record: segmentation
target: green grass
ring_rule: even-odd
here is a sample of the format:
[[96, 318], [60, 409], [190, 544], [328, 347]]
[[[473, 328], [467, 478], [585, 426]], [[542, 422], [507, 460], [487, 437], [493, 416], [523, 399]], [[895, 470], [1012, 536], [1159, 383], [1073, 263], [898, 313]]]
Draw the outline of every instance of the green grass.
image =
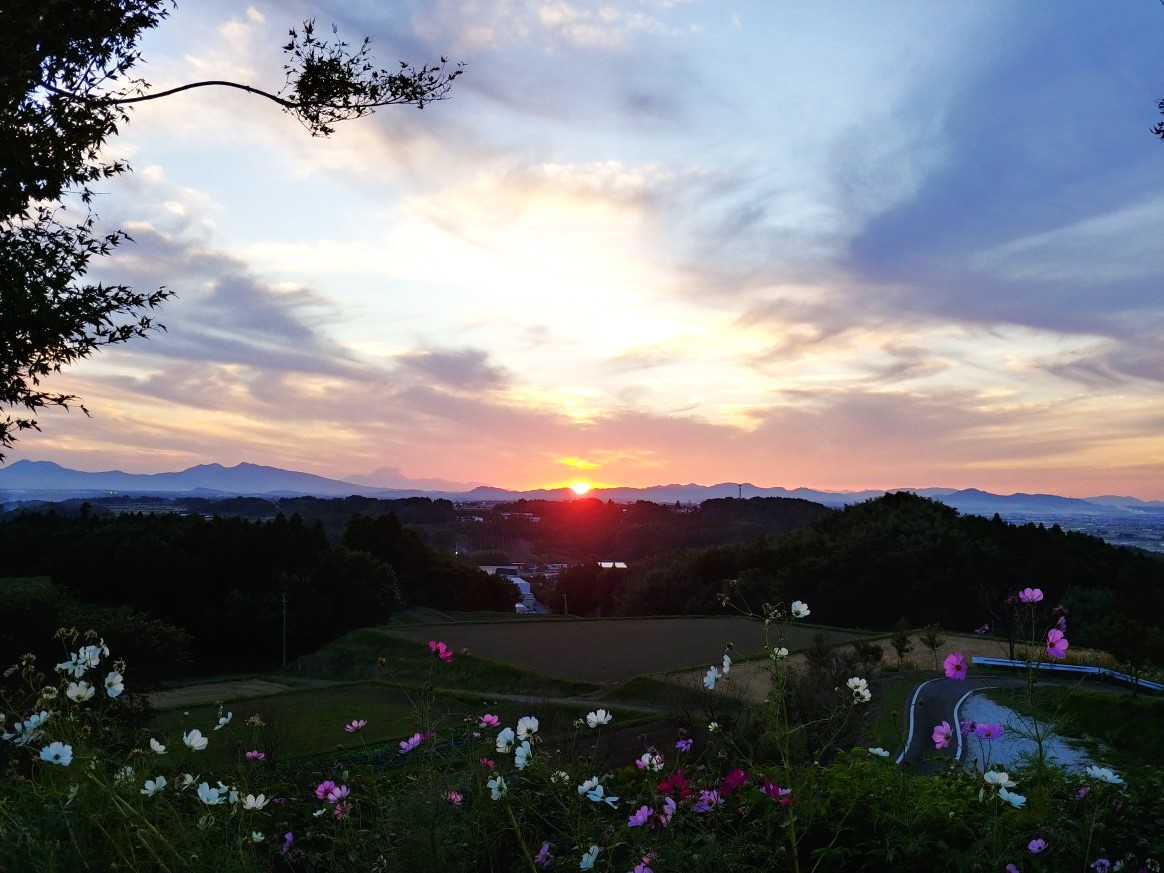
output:
[[875, 717], [869, 727], [870, 744], [887, 749], [893, 752], [901, 747], [908, 728], [908, 718], [907, 707], [916, 685], [911, 676], [895, 674], [876, 683], [874, 691], [877, 708]]
[[[445, 664], [435, 659], [424, 644], [397, 636], [382, 628], [366, 628], [354, 631], [327, 645], [313, 655], [301, 659], [302, 669], [289, 669], [288, 674], [336, 680], [378, 678], [405, 685], [415, 685], [430, 682], [438, 688], [473, 690], [484, 689], [497, 693], [566, 697], [589, 694], [598, 687], [588, 683], [556, 678], [475, 655], [455, 654], [452, 663]], [[383, 666], [378, 666], [378, 659], [383, 659]]]
[[1076, 687], [1045, 687], [1037, 689], [1033, 711], [1028, 704], [1024, 690], [1019, 689], [991, 691], [990, 698], [1023, 714], [1057, 722], [1056, 731], [1064, 736], [1082, 739], [1096, 759], [1122, 770], [1131, 770], [1145, 764], [1157, 767], [1164, 766], [1164, 732], [1154, 727], [1164, 723], [1164, 698], [1087, 690]]
[[[234, 713], [231, 721], [222, 731], [214, 731], [221, 709], [213, 703], [160, 712], [152, 723], [152, 735], [168, 746], [172, 754], [185, 756], [193, 767], [209, 770], [240, 764], [246, 751], [257, 747], [282, 761], [324, 756], [339, 758], [358, 757], [365, 746], [394, 748], [399, 741], [421, 729], [417, 707], [419, 692], [371, 680], [335, 686], [300, 688], [275, 695], [238, 699], [222, 705], [221, 711]], [[574, 733], [574, 722], [596, 706], [563, 703], [550, 699], [535, 701], [508, 700], [486, 692], [441, 691], [432, 711], [433, 726], [440, 736], [461, 736], [470, 724], [487, 711], [498, 716], [504, 724], [512, 726], [523, 715], [535, 715], [541, 722], [540, 732], [547, 743]], [[209, 747], [202, 753], [189, 752], [181, 743], [182, 734], [195, 727], [211, 740]], [[658, 715], [628, 711], [617, 713], [621, 728], [657, 719]], [[344, 725], [357, 718], [366, 719], [367, 725], [357, 736], [344, 732]], [[257, 729], [246, 722], [257, 715], [266, 726]]]
[[34, 577], [0, 577], [0, 596], [7, 597], [23, 595], [34, 593], [55, 592], [56, 589], [50, 576], [36, 576]]

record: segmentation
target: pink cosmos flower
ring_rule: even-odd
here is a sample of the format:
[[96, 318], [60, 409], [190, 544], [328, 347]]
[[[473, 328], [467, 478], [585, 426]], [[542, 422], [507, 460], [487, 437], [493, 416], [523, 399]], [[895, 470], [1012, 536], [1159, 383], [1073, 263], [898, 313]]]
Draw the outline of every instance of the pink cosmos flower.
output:
[[439, 642], [431, 639], [428, 644], [430, 651], [438, 658], [447, 663], [452, 661], [453, 653], [444, 642]]
[[721, 794], [726, 797], [730, 795], [747, 783], [749, 776], [748, 772], [744, 771], [740, 768], [736, 768], [724, 778], [724, 781], [720, 789]]
[[693, 808], [697, 812], [707, 812], [722, 804], [723, 800], [719, 791], [713, 790], [700, 790], [700, 798]]
[[943, 721], [940, 725], [935, 726], [933, 730], [932, 737], [934, 744], [937, 749], [947, 749], [953, 734], [953, 730], [951, 726], [947, 721]]
[[412, 751], [422, 743], [424, 738], [420, 733], [415, 733], [406, 740], [399, 742], [399, 750], [400, 754], [406, 754]]
[[480, 762], [481, 766], [485, 768], [490, 770], [494, 769], [495, 765], [494, 761], [487, 757], [481, 757]]
[[1050, 629], [1047, 634], [1046, 652], [1052, 657], [1058, 659], [1065, 659], [1066, 651], [1069, 645], [1068, 641], [1064, 636], [1063, 632], [1057, 629]]
[[979, 627], [973, 632], [977, 635], [984, 635], [990, 632], [990, 623], [985, 623]]
[[676, 801], [670, 797], [664, 798], [663, 811], [657, 816], [662, 827], [667, 827], [670, 823], [677, 807]]
[[350, 792], [349, 787], [345, 785], [335, 786], [333, 785], [332, 789], [326, 793], [326, 801], [331, 804], [336, 804], [348, 796]]
[[1021, 869], [1012, 863], [1008, 863], [1006, 867], [1006, 873], [1021, 873]]
[[691, 783], [690, 779], [686, 778], [684, 772], [683, 768], [679, 768], [672, 774], [664, 779], [658, 784], [657, 789], [659, 792], [667, 795], [673, 794], [681, 800], [686, 799], [692, 796]]
[[349, 815], [352, 807], [350, 803], [346, 801], [336, 803], [333, 813], [335, 820], [341, 820], [346, 819]]
[[322, 800], [333, 790], [338, 786], [332, 780], [325, 780], [318, 785], [315, 792], [317, 799]]
[[643, 805], [628, 818], [628, 827], [632, 828], [636, 827], [640, 827], [644, 825], [650, 820], [652, 813], [651, 807]]
[[760, 789], [761, 793], [766, 795], [784, 805], [793, 803], [792, 790], [781, 788], [779, 785], [766, 780]]
[[1005, 732], [1005, 726], [995, 723], [978, 723], [975, 729], [975, 733], [979, 738], [990, 740], [997, 738]]
[[681, 752], [687, 753], [692, 749], [693, 741], [689, 738], [677, 740], [674, 747]]
[[1083, 786], [1076, 791], [1075, 799], [1080, 800], [1086, 797], [1089, 792], [1089, 786]]
[[1060, 616], [1056, 624], [1057, 628], [1062, 632], [1065, 633], [1067, 629], [1067, 624], [1065, 616]]
[[358, 732], [366, 726], [367, 722], [365, 719], [356, 719], [346, 725], [345, 726], [345, 731], [352, 733]]
[[964, 680], [966, 676], [966, 664], [962, 654], [955, 652], [946, 656], [943, 663], [944, 671], [946, 677], [958, 680]]
[[290, 850], [294, 840], [293, 832], [287, 832], [284, 836], [284, 843], [281, 850], [283, 854], [287, 854]]
[[1089, 866], [1097, 872], [1095, 873], [1109, 873], [1112, 865], [1110, 861], [1106, 858], [1098, 858]]
[[1042, 601], [1044, 597], [1043, 592], [1037, 588], [1026, 588], [1019, 592], [1018, 598], [1020, 602], [1027, 603], [1033, 603]]
[[1036, 838], [1028, 843], [1028, 850], [1033, 854], [1037, 854], [1044, 850], [1047, 845], [1046, 841], [1040, 838]]
[[449, 790], [444, 792], [445, 799], [451, 804], [458, 807], [462, 805], [464, 800], [464, 796], [461, 792], [454, 790]]
[[479, 722], [481, 726], [491, 728], [500, 726], [500, 721], [499, 717], [493, 714], [486, 714], [480, 717]]
[[544, 841], [534, 858], [534, 862], [544, 868], [548, 867], [554, 859], [550, 851], [550, 845], [548, 841]]
[[960, 732], [964, 737], [976, 732], [978, 726], [976, 721], [972, 720], [964, 720], [960, 722]]
[[250, 760], [262, 761], [266, 759], [265, 753], [257, 749], [248, 751], [245, 753], [245, 757]]

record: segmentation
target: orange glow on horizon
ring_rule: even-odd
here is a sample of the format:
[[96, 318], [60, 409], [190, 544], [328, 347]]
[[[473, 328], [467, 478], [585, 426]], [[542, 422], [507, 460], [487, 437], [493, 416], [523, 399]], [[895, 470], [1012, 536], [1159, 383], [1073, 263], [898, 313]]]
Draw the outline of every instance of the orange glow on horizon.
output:
[[584, 482], [576, 482], [569, 487], [578, 495], [583, 495], [591, 490], [591, 486]]

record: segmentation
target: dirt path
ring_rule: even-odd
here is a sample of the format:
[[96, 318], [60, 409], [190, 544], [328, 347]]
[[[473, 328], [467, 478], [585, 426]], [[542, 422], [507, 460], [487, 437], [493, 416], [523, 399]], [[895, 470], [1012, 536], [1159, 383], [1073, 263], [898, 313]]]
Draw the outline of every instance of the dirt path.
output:
[[274, 695], [289, 690], [291, 686], [260, 679], [247, 679], [204, 683], [151, 694], [149, 698], [153, 707], [158, 710], [176, 709], [236, 699]]

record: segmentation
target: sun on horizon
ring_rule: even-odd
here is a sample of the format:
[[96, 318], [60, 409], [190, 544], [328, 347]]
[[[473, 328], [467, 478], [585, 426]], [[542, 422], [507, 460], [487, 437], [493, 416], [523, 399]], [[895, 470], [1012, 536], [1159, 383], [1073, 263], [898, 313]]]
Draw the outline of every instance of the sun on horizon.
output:
[[578, 495], [583, 495], [591, 490], [591, 486], [585, 482], [576, 482], [569, 487]]

